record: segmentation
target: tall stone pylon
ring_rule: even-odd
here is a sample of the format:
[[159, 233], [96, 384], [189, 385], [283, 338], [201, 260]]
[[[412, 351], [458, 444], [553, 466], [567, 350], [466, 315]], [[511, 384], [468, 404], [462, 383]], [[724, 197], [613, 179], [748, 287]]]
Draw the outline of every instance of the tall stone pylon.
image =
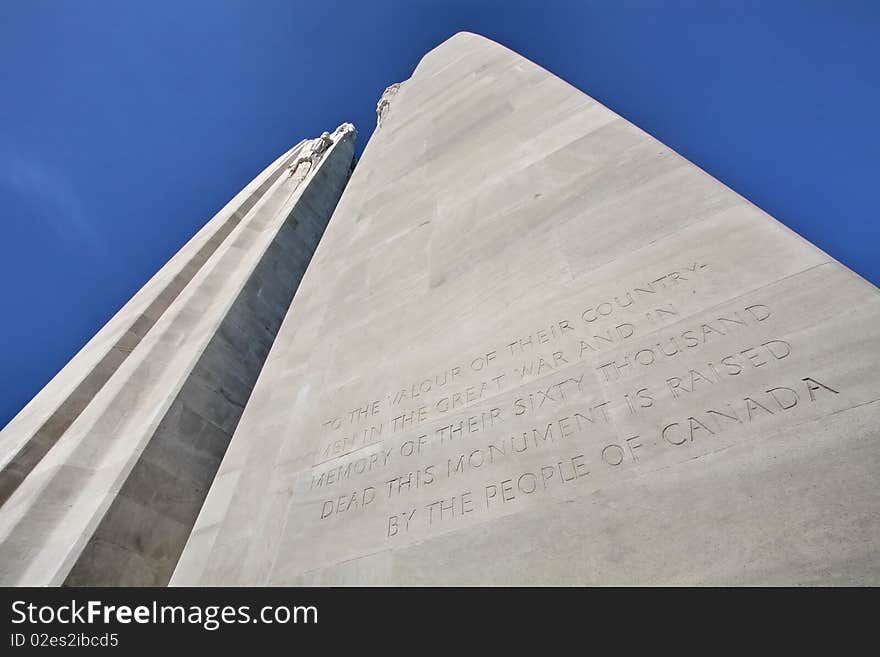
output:
[[171, 580], [174, 585], [265, 584], [859, 584], [880, 582], [880, 296], [877, 289], [684, 158], [580, 91], [502, 46], [463, 32], [425, 55], [409, 80], [391, 87], [378, 106], [379, 126], [367, 146], [290, 307]]
[[299, 282], [350, 175], [354, 150], [354, 127], [346, 123], [330, 135], [301, 142], [279, 158], [239, 193], [133, 297], [45, 388], [0, 432], [0, 583], [7, 585], [162, 585], [168, 581]]

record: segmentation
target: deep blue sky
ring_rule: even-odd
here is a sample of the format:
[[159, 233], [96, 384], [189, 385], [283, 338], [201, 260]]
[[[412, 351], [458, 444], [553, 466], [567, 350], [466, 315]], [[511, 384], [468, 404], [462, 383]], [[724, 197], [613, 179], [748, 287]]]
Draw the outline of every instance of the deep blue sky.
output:
[[500, 2], [362, 2], [238, 0], [0, 1], [0, 163], [2, 320], [0, 324], [0, 426], [4, 425], [153, 274], [239, 189], [289, 145], [350, 120], [360, 129], [359, 151], [375, 126], [374, 106], [385, 85], [407, 78], [423, 53], [459, 30], [474, 31], [505, 44], [577, 86], [674, 148], [874, 283], [880, 282], [877, 197], [880, 167], [880, 2], [712, 2], [708, 1]]

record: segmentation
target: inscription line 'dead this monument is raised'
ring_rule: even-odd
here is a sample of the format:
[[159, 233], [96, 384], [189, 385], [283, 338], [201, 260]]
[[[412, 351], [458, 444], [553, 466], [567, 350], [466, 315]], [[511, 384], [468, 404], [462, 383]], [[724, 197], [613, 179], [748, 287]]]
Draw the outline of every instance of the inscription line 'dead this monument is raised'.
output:
[[[378, 125], [350, 178], [353, 135], [348, 127], [293, 148], [273, 167], [312, 167], [303, 182], [270, 168], [230, 204], [263, 194], [235, 220], [235, 207], [206, 227], [202, 242], [191, 243], [111, 323], [4, 431], [0, 553], [4, 583], [230, 585], [545, 584], [867, 584], [880, 583], [880, 296], [877, 289], [729, 188], [595, 100], [510, 50], [475, 34], [459, 33], [426, 55], [408, 80], [389, 86], [377, 105]], [[289, 253], [300, 221], [310, 221], [310, 242]], [[253, 246], [240, 250], [229, 242], [239, 235]]]

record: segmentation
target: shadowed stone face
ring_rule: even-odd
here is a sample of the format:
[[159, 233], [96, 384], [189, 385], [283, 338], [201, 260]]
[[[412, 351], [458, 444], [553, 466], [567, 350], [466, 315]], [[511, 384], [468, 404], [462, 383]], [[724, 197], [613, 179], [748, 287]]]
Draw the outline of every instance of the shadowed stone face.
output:
[[880, 385], [880, 298], [873, 287], [685, 159], [581, 92], [503, 47], [471, 34], [458, 34], [424, 57], [409, 80], [386, 91], [378, 107], [380, 123], [354, 173], [286, 318], [172, 579], [173, 584], [790, 584], [877, 582]]

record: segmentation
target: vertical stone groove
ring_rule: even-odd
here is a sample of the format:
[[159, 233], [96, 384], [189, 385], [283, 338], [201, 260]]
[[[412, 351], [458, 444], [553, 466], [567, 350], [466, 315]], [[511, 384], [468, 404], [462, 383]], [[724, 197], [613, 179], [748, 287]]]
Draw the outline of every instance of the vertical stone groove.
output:
[[109, 585], [164, 585], [168, 583], [276, 335], [349, 176], [354, 144], [347, 140], [328, 154], [304, 189], [215, 332], [65, 580], [64, 585], [82, 586]]
[[22, 482], [82, 412], [210, 257], [285, 170], [287, 165], [300, 153], [297, 147], [276, 169], [229, 217], [206, 243], [198, 250], [101, 359], [0, 471], [0, 507], [10, 497]]

